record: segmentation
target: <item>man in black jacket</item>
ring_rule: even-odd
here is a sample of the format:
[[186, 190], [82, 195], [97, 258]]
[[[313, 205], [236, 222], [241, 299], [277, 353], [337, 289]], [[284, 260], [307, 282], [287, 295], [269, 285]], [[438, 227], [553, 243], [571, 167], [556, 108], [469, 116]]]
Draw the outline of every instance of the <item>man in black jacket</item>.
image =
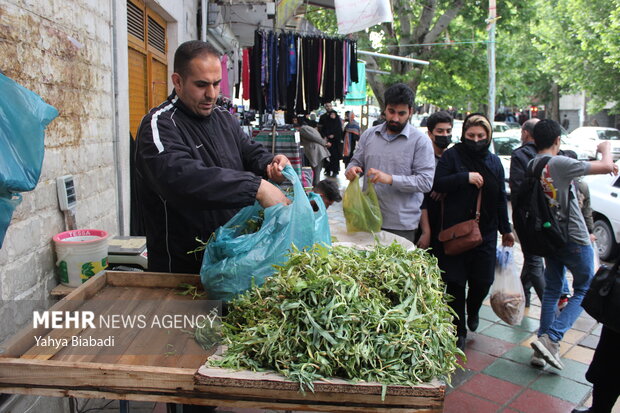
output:
[[209, 44], [199, 41], [191, 41], [181, 44], [175, 53], [173, 78], [174, 90], [167, 100], [144, 117], [137, 135], [136, 163], [140, 206], [143, 210], [149, 256], [149, 271], [199, 274], [203, 253], [189, 253], [200, 245], [196, 240], [207, 241], [214, 231], [235, 215], [239, 208], [258, 202], [265, 208], [288, 200], [282, 192], [265, 179], [281, 182], [283, 178], [281, 171], [289, 161], [283, 154], [274, 156], [243, 133], [237, 121], [231, 114], [215, 105], [222, 77], [219, 53]]
[[[535, 157], [537, 153], [537, 149], [534, 142], [533, 133], [534, 127], [539, 120], [538, 118], [531, 118], [523, 123], [521, 130], [521, 136], [522, 146], [514, 150], [511, 157], [509, 183], [512, 199], [515, 199], [520, 186], [524, 181], [529, 161]], [[521, 281], [524, 289], [526, 300], [526, 306], [529, 307], [530, 299], [530, 289], [533, 287], [541, 302], [545, 284], [544, 277], [544, 266], [542, 257], [524, 254], [524, 260], [521, 275]]]

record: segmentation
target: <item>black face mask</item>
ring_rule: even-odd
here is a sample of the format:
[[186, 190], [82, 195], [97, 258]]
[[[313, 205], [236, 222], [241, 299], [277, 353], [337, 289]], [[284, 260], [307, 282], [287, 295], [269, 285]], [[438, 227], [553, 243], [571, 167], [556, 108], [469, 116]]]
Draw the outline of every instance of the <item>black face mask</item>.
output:
[[479, 141], [475, 141], [468, 139], [463, 139], [463, 143], [471, 150], [475, 152], [481, 152], [487, 149], [489, 144], [489, 142], [485, 140]]
[[440, 135], [435, 135], [435, 139], [434, 143], [438, 148], [443, 149], [447, 148], [451, 141], [452, 136], [450, 135], [444, 135], [446, 136]]

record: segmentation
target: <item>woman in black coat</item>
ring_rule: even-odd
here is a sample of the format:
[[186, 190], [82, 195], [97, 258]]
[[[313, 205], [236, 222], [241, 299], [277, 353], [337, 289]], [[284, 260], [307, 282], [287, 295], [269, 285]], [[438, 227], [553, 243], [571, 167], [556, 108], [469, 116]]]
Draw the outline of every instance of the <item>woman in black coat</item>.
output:
[[342, 122], [336, 111], [332, 110], [328, 111], [328, 116], [320, 131], [322, 136], [326, 138], [328, 149], [330, 153], [329, 161], [326, 162], [325, 169], [327, 176], [337, 176], [340, 170], [340, 161], [342, 158], [342, 137], [343, 131], [342, 126]]
[[[467, 332], [465, 318], [467, 308], [467, 325], [471, 331], [476, 331], [479, 321], [478, 313], [494, 279], [498, 229], [502, 236], [502, 245], [512, 246], [514, 241], [508, 217], [503, 168], [498, 157], [488, 150], [492, 140], [492, 128], [487, 118], [481, 114], [472, 114], [465, 119], [460, 143], [449, 149], [443, 154], [437, 166], [434, 181], [434, 191], [445, 195], [442, 227], [435, 231], [472, 219], [475, 215], [478, 192], [481, 191], [481, 204], [479, 226], [484, 242], [477, 247], [458, 255], [449, 256], [444, 254], [439, 254], [439, 266], [443, 271], [442, 277], [446, 285], [446, 292], [455, 298], [449, 304], [455, 311], [458, 317], [454, 321], [456, 328], [458, 346], [464, 350]], [[466, 299], [466, 287], [469, 283], [469, 291]]]

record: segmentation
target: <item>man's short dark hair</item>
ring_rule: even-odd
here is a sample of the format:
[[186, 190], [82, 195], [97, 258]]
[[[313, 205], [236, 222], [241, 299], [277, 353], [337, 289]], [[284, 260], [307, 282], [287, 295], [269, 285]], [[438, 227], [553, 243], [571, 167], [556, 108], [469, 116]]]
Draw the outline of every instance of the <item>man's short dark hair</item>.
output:
[[182, 76], [187, 76], [189, 63], [194, 58], [205, 55], [211, 55], [218, 58], [222, 57], [216, 48], [210, 44], [199, 40], [192, 40], [182, 43], [176, 50], [174, 58], [174, 72]]
[[414, 94], [411, 88], [405, 84], [401, 83], [398, 83], [391, 86], [385, 91], [384, 96], [384, 105], [393, 105], [406, 104], [410, 108], [412, 108], [414, 103]]
[[317, 184], [314, 189], [316, 193], [317, 190], [324, 194], [327, 198], [333, 202], [338, 202], [342, 201], [342, 197], [336, 180], [324, 179]]
[[535, 124], [533, 131], [533, 135], [536, 146], [539, 151], [549, 148], [553, 145], [556, 140], [561, 134], [561, 128], [559, 123], [553, 120], [549, 119], [544, 119]]
[[426, 126], [428, 131], [432, 132], [437, 124], [442, 123], [448, 123], [453, 126], [453, 118], [448, 112], [444, 111], [440, 111], [432, 114], [427, 118]]

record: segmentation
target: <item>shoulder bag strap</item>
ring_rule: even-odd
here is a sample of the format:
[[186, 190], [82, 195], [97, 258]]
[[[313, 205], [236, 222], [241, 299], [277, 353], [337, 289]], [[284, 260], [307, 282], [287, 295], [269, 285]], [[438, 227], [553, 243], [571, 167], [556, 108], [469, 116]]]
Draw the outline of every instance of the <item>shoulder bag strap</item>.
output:
[[[475, 218], [475, 222], [479, 223], [480, 212], [481, 204], [481, 192], [483, 192], [479, 189], [478, 191]], [[444, 205], [444, 200], [442, 197], [441, 204], [441, 227], [440, 225], [441, 230], [439, 231], [443, 231]]]

